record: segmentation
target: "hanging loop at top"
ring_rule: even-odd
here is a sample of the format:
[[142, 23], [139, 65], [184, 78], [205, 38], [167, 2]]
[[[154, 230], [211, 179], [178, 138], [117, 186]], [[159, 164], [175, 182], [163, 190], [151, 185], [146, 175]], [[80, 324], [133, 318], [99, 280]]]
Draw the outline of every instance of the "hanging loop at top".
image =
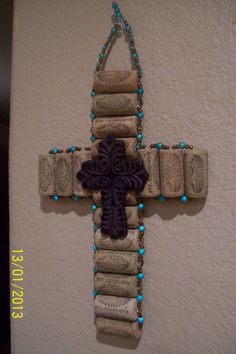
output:
[[143, 74], [143, 72], [139, 62], [139, 56], [136, 49], [133, 32], [131, 27], [128, 22], [122, 14], [119, 7], [118, 3], [116, 1], [112, 1], [112, 7], [114, 11], [115, 15], [115, 21], [114, 25], [111, 29], [111, 31], [105, 43], [102, 48], [101, 52], [99, 53], [99, 57], [98, 61], [96, 65], [95, 72], [102, 70], [104, 66], [104, 62], [106, 58], [107, 52], [107, 50], [113, 40], [117, 34], [118, 30], [121, 29], [125, 31], [127, 33], [129, 42], [129, 48], [134, 65], [135, 69], [138, 71], [138, 75], [139, 79], [141, 79]]

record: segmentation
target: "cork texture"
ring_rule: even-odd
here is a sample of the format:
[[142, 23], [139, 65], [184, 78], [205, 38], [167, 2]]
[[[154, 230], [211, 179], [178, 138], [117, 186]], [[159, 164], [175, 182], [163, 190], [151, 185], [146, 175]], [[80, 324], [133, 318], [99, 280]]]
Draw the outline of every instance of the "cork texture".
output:
[[113, 250], [99, 250], [94, 253], [94, 263], [95, 267], [98, 272], [103, 272], [123, 274], [138, 274], [138, 268], [139, 264], [138, 260], [139, 256], [137, 252], [129, 252]]
[[184, 165], [185, 187], [185, 193], [188, 197], [193, 198], [204, 198], [207, 196], [208, 188], [208, 154], [206, 150], [202, 149], [198, 149], [188, 150], [186, 149], [184, 156]]
[[133, 322], [123, 321], [111, 319], [106, 318], [98, 317], [95, 322], [97, 330], [102, 333], [106, 334], [119, 336], [123, 337], [136, 339], [140, 338], [141, 334], [141, 330], [140, 330], [138, 325], [137, 322]]
[[73, 194], [82, 197], [87, 197], [92, 195], [92, 191], [86, 190], [83, 188], [82, 187], [81, 182], [77, 179], [77, 175], [78, 173], [81, 169], [81, 164], [86, 161], [89, 160], [91, 160], [91, 151], [90, 151], [80, 150], [82, 151], [77, 151], [73, 153]]
[[54, 178], [55, 180], [54, 171], [54, 159], [52, 154], [41, 154], [39, 157], [39, 194], [43, 196], [50, 196], [54, 194]]
[[136, 92], [138, 87], [138, 78], [137, 71], [133, 70], [129, 71], [125, 70], [126, 71], [100, 71], [94, 74], [93, 87], [94, 91], [98, 93], [125, 93]]
[[137, 276], [135, 275], [124, 275], [104, 273], [96, 273], [94, 277], [94, 287], [97, 292], [101, 294], [118, 296], [127, 297], [136, 297], [137, 295]]
[[117, 138], [122, 137], [135, 137], [137, 134], [137, 117], [135, 116], [127, 116], [122, 117], [115, 117], [97, 118], [93, 120], [92, 125], [91, 131], [93, 135], [97, 138], [104, 138], [110, 133], [111, 133], [115, 134]]
[[94, 305], [94, 309], [96, 316], [106, 317], [130, 321], [135, 321], [137, 318], [137, 300], [134, 298], [128, 298], [112, 296], [102, 295], [97, 295], [95, 298]]
[[139, 248], [139, 231], [136, 229], [129, 229], [126, 237], [117, 239], [117, 240], [112, 238], [108, 235], [106, 235], [102, 234], [100, 229], [99, 229], [95, 232], [94, 237], [94, 242], [96, 246], [100, 249], [106, 249], [126, 251], [137, 251]]
[[153, 149], [140, 149], [138, 153], [138, 157], [143, 163], [146, 170], [149, 175], [148, 180], [144, 188], [140, 193], [141, 196], [146, 197], [156, 197], [160, 195], [160, 188], [159, 173], [160, 175], [159, 166], [159, 156], [158, 152], [156, 148], [151, 148]]
[[183, 156], [183, 151], [175, 149], [171, 150], [160, 150], [160, 170], [161, 192], [162, 195], [168, 197], [181, 197], [184, 193], [184, 179]]
[[92, 104], [92, 110], [97, 116], [102, 117], [106, 116], [133, 115], [137, 113], [137, 93], [120, 93], [118, 94], [99, 94], [93, 97]]

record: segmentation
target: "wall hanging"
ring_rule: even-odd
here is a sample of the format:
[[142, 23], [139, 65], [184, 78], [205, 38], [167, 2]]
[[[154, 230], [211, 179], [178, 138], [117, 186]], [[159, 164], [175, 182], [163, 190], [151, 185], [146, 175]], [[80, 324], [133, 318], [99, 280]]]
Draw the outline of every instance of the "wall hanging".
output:
[[[54, 148], [39, 157], [39, 193], [56, 201], [69, 197], [76, 201], [89, 197], [93, 200], [92, 207], [94, 222], [93, 226], [94, 232], [94, 299], [95, 325], [99, 332], [138, 339], [141, 335], [144, 322], [142, 306], [144, 299], [142, 285], [144, 278], [143, 268], [145, 251], [144, 244], [145, 225], [143, 219], [145, 206], [144, 198], [153, 198], [161, 202], [168, 198], [179, 198], [180, 203], [186, 203], [189, 198], [204, 198], [207, 194], [207, 150], [196, 148], [182, 141], [178, 144], [169, 146], [159, 142], [152, 144], [148, 147], [143, 144], [143, 135], [142, 122], [144, 115], [142, 107], [144, 90], [141, 79], [143, 75], [131, 27], [121, 12], [117, 2], [112, 1], [115, 17], [115, 22], [99, 56], [93, 79], [91, 119], [91, 147], [72, 146], [65, 151], [59, 148]], [[115, 71], [105, 71], [104, 64], [108, 49], [119, 31], [124, 31], [129, 41], [129, 47], [134, 66], [133, 70]]]

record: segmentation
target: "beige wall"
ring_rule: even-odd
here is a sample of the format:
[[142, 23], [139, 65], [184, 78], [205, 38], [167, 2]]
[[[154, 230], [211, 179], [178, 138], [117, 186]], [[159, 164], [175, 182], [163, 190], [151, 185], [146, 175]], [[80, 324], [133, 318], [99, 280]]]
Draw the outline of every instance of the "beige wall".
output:
[[[230, 0], [125, 0], [120, 1], [121, 8], [133, 27], [144, 73], [145, 103], [145, 144], [161, 140], [168, 144], [177, 143], [180, 139], [209, 149], [209, 195], [206, 203], [193, 201], [184, 206], [172, 200], [162, 204], [152, 201], [146, 202], [147, 218], [144, 294], [144, 314], [146, 319], [143, 335], [139, 345], [121, 339], [97, 336], [93, 323], [92, 226], [89, 200], [77, 204], [67, 201], [58, 203], [40, 199], [37, 193], [38, 154], [54, 146], [66, 147], [73, 144], [88, 145], [90, 121], [88, 117], [91, 103], [90, 92], [93, 72], [99, 51], [111, 27], [111, 0], [15, 0], [10, 165], [11, 248], [23, 248], [25, 252], [25, 319], [12, 321], [12, 336], [13, 354], [81, 354], [98, 353], [121, 354], [136, 352], [141, 354], [236, 354], [236, 313], [235, 220], [236, 209], [235, 178], [235, 156], [236, 28], [233, 7]], [[130, 68], [127, 43], [119, 40], [110, 57], [107, 68]]]

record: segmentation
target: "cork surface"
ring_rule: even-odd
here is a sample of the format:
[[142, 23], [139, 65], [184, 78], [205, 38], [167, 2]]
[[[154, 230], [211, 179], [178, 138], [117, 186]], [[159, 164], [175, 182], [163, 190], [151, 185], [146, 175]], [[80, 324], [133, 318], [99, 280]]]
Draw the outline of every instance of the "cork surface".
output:
[[[10, 211], [11, 249], [23, 248], [25, 252], [25, 305], [25, 320], [12, 321], [12, 354], [236, 354], [235, 291], [236, 218], [235, 171], [235, 96], [236, 26], [232, 24], [233, 0], [178, 1], [168, 0], [119, 0], [121, 10], [132, 26], [141, 63], [144, 70], [144, 143], [162, 142], [166, 144], [176, 144], [181, 140], [208, 150], [209, 168], [209, 185], [207, 200], [190, 200], [184, 205], [173, 199], [162, 203], [149, 199], [145, 200], [145, 219], [144, 310], [145, 322], [142, 338], [138, 344], [126, 339], [97, 333], [93, 316], [93, 253], [91, 249], [93, 245], [91, 199], [75, 202], [70, 200], [55, 202], [38, 196], [38, 155], [54, 147], [66, 148], [71, 145], [90, 146], [90, 115], [93, 73], [101, 48], [111, 28], [111, 1], [95, 0], [40, 0], [14, 0], [14, 23], [10, 144]], [[130, 70], [131, 66], [127, 43], [122, 36], [115, 43], [107, 61], [106, 70]]]
[[100, 71], [94, 74], [93, 89], [98, 93], [125, 93], [136, 92], [138, 87], [138, 77], [136, 69], [130, 71], [127, 70], [123, 71]]

